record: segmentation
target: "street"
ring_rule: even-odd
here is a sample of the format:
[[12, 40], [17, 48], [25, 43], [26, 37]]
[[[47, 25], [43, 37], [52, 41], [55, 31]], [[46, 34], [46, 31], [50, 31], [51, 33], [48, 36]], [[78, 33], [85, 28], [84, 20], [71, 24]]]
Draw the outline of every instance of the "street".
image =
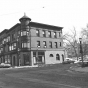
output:
[[88, 88], [88, 77], [87, 73], [79, 72], [71, 71], [69, 68], [74, 65], [76, 64], [59, 64], [57, 65], [47, 66], [43, 67], [29, 68], [20, 68], [4, 70], [0, 70], [0, 88]]

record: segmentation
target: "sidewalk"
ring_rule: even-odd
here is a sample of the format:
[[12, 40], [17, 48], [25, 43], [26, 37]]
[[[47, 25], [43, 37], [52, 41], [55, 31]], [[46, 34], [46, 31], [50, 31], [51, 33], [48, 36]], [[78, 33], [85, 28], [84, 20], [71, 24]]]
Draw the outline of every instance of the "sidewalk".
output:
[[24, 68], [30, 68], [39, 67], [36, 65], [34, 66], [19, 66], [18, 68], [18, 66], [7, 68], [0, 68], [0, 70], [4, 70], [13, 69]]
[[69, 68], [72, 70], [82, 72], [88, 72], [88, 67], [82, 67], [74, 66]]

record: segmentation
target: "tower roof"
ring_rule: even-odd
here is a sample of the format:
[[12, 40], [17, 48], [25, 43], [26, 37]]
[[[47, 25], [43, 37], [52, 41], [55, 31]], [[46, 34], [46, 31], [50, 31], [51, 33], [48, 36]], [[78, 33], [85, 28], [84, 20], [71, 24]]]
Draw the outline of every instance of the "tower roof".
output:
[[18, 20], [21, 21], [23, 19], [27, 19], [31, 21], [31, 17], [30, 19], [27, 15], [26, 17], [26, 13], [23, 14], [25, 15]]

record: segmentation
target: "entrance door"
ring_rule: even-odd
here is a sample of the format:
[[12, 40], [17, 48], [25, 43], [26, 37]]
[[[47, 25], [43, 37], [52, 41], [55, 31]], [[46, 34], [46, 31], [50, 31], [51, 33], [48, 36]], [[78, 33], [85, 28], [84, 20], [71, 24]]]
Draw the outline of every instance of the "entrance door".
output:
[[42, 63], [42, 56], [38, 56], [38, 62], [41, 63]]
[[24, 64], [25, 65], [29, 65], [29, 55], [27, 54], [23, 54]]
[[13, 65], [14, 67], [16, 63], [15, 62], [15, 56], [13, 56]]

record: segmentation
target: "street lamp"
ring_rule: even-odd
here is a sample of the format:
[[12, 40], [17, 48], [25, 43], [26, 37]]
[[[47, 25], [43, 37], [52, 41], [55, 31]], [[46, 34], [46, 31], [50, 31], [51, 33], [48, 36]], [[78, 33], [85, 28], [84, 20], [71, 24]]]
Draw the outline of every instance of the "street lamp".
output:
[[80, 51], [82, 62], [82, 68], [84, 64], [83, 61], [83, 55], [82, 44], [82, 38], [79, 38], [80, 44]]

